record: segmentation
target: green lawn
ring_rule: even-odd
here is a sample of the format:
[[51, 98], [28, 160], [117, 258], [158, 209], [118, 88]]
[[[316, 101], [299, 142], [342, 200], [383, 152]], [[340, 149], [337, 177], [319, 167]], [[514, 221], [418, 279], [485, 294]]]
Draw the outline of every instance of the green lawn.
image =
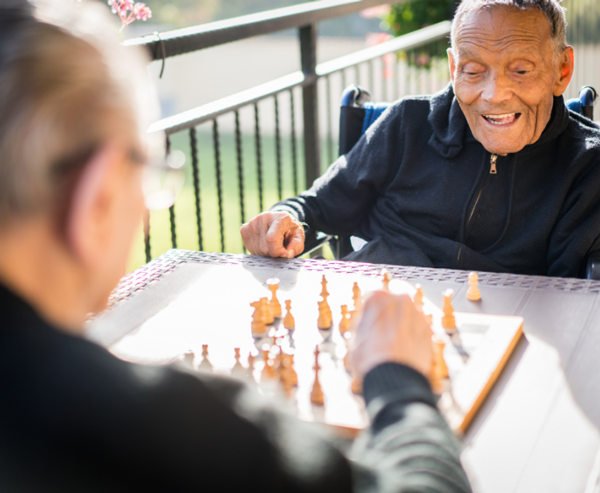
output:
[[[197, 131], [201, 200], [201, 215], [203, 239], [203, 251], [221, 252], [217, 186], [214, 150], [211, 127], [203, 124]], [[242, 221], [239, 202], [239, 187], [235, 141], [233, 133], [223, 133], [220, 137], [225, 252], [240, 253], [244, 250], [239, 231]], [[181, 132], [171, 137], [172, 148], [179, 149], [186, 153], [186, 184], [175, 205], [177, 248], [199, 250], [189, 137], [189, 132]], [[244, 135], [242, 142], [245, 220], [249, 220], [261, 211], [259, 206], [255, 140], [252, 135]], [[275, 138], [271, 136], [262, 136], [261, 141], [263, 172], [263, 209], [267, 209], [279, 201], [277, 186]], [[171, 248], [169, 210], [151, 212], [150, 227], [151, 251], [153, 259]], [[291, 137], [281, 137], [282, 172], [282, 197], [286, 198], [294, 195], [292, 166]], [[134, 270], [145, 263], [143, 233], [140, 227], [128, 265], [128, 271]], [[298, 171], [299, 192], [305, 189], [302, 139], [297, 138]], [[323, 141], [322, 150], [322, 168], [328, 165], [327, 146]]]

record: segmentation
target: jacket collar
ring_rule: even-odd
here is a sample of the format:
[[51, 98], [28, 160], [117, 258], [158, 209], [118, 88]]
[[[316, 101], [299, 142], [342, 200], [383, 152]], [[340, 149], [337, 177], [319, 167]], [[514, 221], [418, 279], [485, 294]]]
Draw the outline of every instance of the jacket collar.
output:
[[[467, 142], [476, 142], [464, 115], [453, 92], [452, 84], [449, 84], [446, 88], [432, 96], [430, 106], [430, 111], [428, 119], [433, 131], [432, 135], [429, 141], [429, 145], [444, 158], [451, 159], [455, 157], [460, 153]], [[554, 97], [551, 118], [539, 139], [535, 143], [525, 146], [518, 154], [525, 154], [555, 139], [566, 129], [569, 122], [569, 116], [563, 96]]]

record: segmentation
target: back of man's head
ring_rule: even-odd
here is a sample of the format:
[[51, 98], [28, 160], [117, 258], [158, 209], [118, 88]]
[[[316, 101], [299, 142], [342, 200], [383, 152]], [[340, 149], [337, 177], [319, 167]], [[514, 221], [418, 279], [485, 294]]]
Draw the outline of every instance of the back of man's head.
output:
[[557, 54], [562, 52], [567, 46], [566, 35], [567, 22], [564, 8], [560, 4], [560, 0], [462, 0], [457, 10], [453, 21], [451, 37], [453, 46], [457, 31], [460, 30], [463, 21], [468, 14], [474, 11], [482, 9], [503, 8], [512, 8], [525, 11], [538, 10], [546, 17], [550, 25], [551, 35]]
[[110, 18], [106, 6], [99, 3], [54, 1], [47, 0], [30, 3], [21, 0], [3, 0], [0, 4], [0, 132], [0, 224], [8, 220], [24, 218], [59, 207], [66, 187], [79, 166], [84, 165], [92, 154], [112, 136], [119, 135], [124, 139], [139, 138], [155, 114], [147, 115], [149, 102], [144, 59], [137, 51], [123, 48], [109, 26]]

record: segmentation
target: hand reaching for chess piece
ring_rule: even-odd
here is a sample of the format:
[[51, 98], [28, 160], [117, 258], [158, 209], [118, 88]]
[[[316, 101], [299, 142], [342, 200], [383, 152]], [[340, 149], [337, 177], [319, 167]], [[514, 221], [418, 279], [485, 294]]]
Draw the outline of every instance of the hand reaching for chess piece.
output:
[[383, 363], [394, 362], [409, 366], [425, 375], [430, 372], [432, 361], [431, 327], [422, 312], [416, 309], [412, 301], [408, 295], [396, 295], [381, 291], [377, 291], [369, 296], [365, 303], [357, 324], [356, 333], [351, 356], [354, 370], [358, 376], [363, 377], [372, 369]]

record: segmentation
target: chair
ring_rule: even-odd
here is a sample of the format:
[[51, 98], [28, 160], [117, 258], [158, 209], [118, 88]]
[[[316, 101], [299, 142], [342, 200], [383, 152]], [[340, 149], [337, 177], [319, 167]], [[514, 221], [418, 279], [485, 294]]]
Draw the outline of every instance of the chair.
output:
[[[370, 103], [371, 95], [369, 91], [356, 85], [351, 85], [342, 93], [339, 133], [339, 156], [343, 155], [349, 152], [367, 130], [392, 103]], [[321, 247], [327, 240], [336, 259], [341, 259], [353, 251], [351, 237], [334, 236], [308, 230], [307, 235], [304, 254]], [[583, 86], [578, 97], [567, 100], [566, 104], [569, 109], [588, 118], [593, 120], [593, 108], [598, 95], [595, 89], [589, 86]], [[600, 280], [600, 250], [590, 253], [586, 267], [586, 279]]]

